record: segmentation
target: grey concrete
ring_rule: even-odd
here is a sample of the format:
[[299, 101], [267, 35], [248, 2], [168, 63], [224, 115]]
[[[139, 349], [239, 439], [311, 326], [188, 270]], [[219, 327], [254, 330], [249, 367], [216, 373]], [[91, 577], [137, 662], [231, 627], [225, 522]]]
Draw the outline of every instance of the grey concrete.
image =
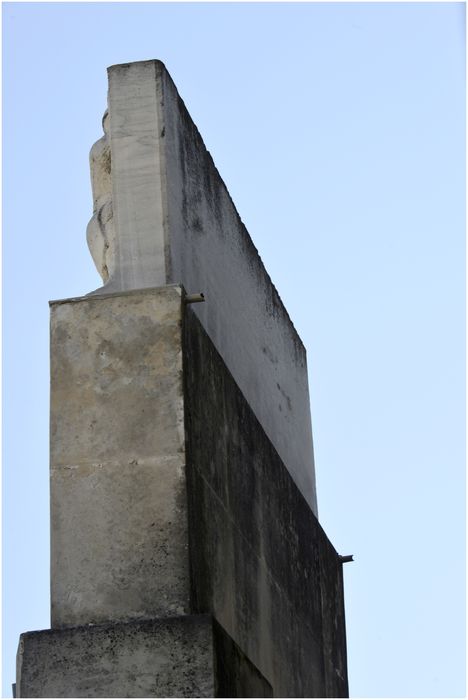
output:
[[179, 614], [189, 611], [189, 574], [188, 569], [181, 333], [182, 307], [182, 289], [175, 286], [135, 293], [83, 298], [51, 304], [51, 591], [52, 627]]
[[217, 621], [213, 619], [213, 637], [215, 653], [215, 668], [216, 682], [215, 697], [256, 698], [273, 697], [273, 691], [271, 686], [260, 672], [258, 668], [254, 666], [248, 658]]
[[116, 274], [108, 280], [108, 290], [124, 290], [147, 287], [161, 286], [169, 282], [167, 271], [167, 213], [165, 203], [166, 178], [162, 145], [163, 118], [162, 114], [163, 100], [160, 65], [153, 61], [115, 66], [109, 70], [109, 86], [108, 99], [110, 119], [110, 134], [114, 223], [116, 231]]
[[204, 291], [209, 303], [197, 307], [196, 313], [313, 511], [317, 512], [306, 359], [306, 353], [301, 341], [216, 168], [165, 67], [157, 60], [112, 66], [109, 70], [109, 98], [113, 220], [115, 231], [115, 271], [98, 293], [180, 283], [190, 292]]
[[[52, 627], [62, 629], [64, 637], [55, 632], [26, 635], [30, 653], [20, 652], [19, 682], [23, 696], [127, 697], [171, 695], [162, 689], [176, 677], [163, 663], [157, 690], [127, 689], [142, 668], [145, 686], [150, 682], [145, 670], [153, 660], [153, 642], [130, 642], [119, 623], [185, 614], [213, 614], [215, 618], [215, 694], [236, 697], [339, 697], [347, 695], [346, 649], [341, 561], [195, 313], [196, 306], [186, 306], [182, 287], [169, 287], [51, 302], [51, 495]], [[109, 644], [95, 625], [109, 621], [105, 634], [122, 646], [116, 657], [123, 674], [105, 686], [113, 670], [108, 665]], [[129, 667], [125, 651], [130, 643], [132, 650]], [[197, 675], [198, 655], [190, 657]], [[85, 624], [76, 632], [64, 628]]]
[[271, 697], [271, 687], [222, 629], [209, 615], [197, 615], [98, 626], [78, 627], [21, 634], [17, 658], [17, 697], [57, 698], [74, 697]]
[[[22, 635], [18, 656], [18, 697], [341, 697], [347, 695], [346, 645], [341, 561], [317, 521], [306, 360], [302, 344], [213, 163], [164, 66], [155, 60], [109, 68], [109, 128], [92, 150], [93, 217], [87, 230], [91, 251], [106, 284], [87, 297], [51, 302], [51, 566], [52, 630]], [[207, 303], [187, 306], [184, 288], [190, 293], [205, 292]]]
[[49, 630], [21, 635], [17, 659], [17, 696], [45, 698], [86, 697], [213, 697], [215, 688], [211, 617], [207, 616], [185, 616], [179, 618], [102, 626], [78, 627], [62, 630]]
[[348, 693], [342, 567], [340, 559], [213, 345], [192, 310], [188, 309], [185, 316], [184, 337], [187, 479], [189, 503], [189, 544], [192, 578], [192, 612], [210, 611], [271, 685], [275, 697], [346, 697]]

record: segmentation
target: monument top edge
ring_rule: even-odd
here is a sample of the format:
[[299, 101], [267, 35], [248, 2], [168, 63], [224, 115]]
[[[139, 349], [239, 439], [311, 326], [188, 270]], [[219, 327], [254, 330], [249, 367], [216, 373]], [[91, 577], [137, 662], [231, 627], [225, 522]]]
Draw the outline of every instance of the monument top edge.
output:
[[117, 64], [113, 64], [106, 69], [108, 73], [116, 71], [122, 71], [127, 70], [134, 67], [144, 67], [152, 65], [157, 69], [167, 71], [165, 64], [159, 59], [148, 59], [148, 60], [129, 62]]
[[181, 297], [185, 297], [186, 293], [182, 284], [170, 284], [156, 287], [145, 287], [137, 289], [132, 289], [119, 291], [98, 293], [99, 291], [80, 296], [48, 301], [50, 307], [63, 304], [74, 303], [85, 301], [96, 301], [111, 297], [130, 296], [145, 294], [158, 293], [169, 289], [176, 290]]

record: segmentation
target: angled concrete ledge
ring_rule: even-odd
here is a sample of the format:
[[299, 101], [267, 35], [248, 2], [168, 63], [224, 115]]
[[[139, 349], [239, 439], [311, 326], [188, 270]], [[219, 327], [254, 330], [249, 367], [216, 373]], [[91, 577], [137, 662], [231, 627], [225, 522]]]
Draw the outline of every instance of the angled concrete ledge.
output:
[[84, 301], [93, 301], [107, 298], [131, 296], [145, 294], [145, 293], [150, 294], [157, 292], [159, 290], [169, 290], [172, 288], [176, 290], [181, 290], [177, 293], [184, 295], [185, 293], [181, 284], [169, 284], [160, 286], [137, 288], [124, 291], [104, 291], [104, 286], [99, 292], [95, 292], [81, 296], [54, 300], [49, 300], [49, 307], [65, 304], [76, 303]]

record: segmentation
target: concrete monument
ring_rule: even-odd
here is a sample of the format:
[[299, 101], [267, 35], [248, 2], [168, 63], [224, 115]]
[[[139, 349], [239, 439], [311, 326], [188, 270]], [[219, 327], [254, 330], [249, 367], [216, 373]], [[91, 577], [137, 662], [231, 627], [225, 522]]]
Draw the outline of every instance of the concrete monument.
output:
[[108, 109], [103, 121], [104, 136], [93, 146], [90, 157], [94, 212], [86, 232], [91, 254], [105, 284], [87, 296], [51, 302], [51, 630], [22, 634], [18, 654], [17, 697], [339, 697], [347, 695], [346, 648], [341, 560], [318, 523], [305, 350], [189, 114], [162, 62], [148, 61], [110, 67]]

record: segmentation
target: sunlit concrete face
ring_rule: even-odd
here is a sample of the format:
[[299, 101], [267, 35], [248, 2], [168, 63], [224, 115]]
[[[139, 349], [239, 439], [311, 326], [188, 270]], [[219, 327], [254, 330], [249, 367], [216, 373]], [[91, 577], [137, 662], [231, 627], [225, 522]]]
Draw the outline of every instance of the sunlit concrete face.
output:
[[127, 294], [83, 298], [52, 304], [51, 335], [51, 547], [52, 627], [187, 613], [189, 604], [182, 371], [181, 326], [182, 292], [178, 286]]
[[105, 285], [93, 294], [181, 283], [190, 292], [204, 291], [208, 304], [197, 306], [196, 313], [310, 507], [317, 514], [314, 465], [305, 349], [212, 160], [165, 67], [158, 60], [112, 66], [109, 70], [109, 137], [111, 151], [113, 224], [115, 231], [114, 271]]

